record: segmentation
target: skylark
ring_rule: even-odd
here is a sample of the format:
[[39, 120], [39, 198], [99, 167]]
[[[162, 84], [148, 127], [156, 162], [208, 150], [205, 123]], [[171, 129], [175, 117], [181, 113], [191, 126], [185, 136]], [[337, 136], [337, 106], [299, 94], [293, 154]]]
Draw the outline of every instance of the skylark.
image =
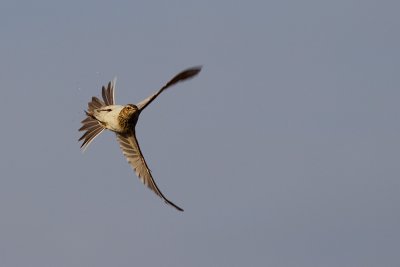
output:
[[82, 122], [83, 126], [78, 131], [86, 131], [78, 141], [84, 140], [81, 147], [84, 151], [92, 141], [102, 132], [106, 129], [115, 132], [119, 143], [123, 153], [141, 181], [168, 204], [183, 212], [183, 209], [179, 207], [166, 198], [159, 189], [155, 182], [144, 158], [135, 135], [135, 127], [141, 112], [159, 95], [166, 89], [175, 84], [193, 77], [200, 72], [201, 67], [195, 67], [184, 70], [175, 76], [158, 91], [154, 94], [145, 99], [136, 105], [131, 104], [123, 105], [115, 105], [114, 91], [115, 87], [115, 79], [108, 83], [107, 87], [102, 87], [102, 101], [94, 96], [88, 104], [88, 110], [85, 112], [87, 116]]

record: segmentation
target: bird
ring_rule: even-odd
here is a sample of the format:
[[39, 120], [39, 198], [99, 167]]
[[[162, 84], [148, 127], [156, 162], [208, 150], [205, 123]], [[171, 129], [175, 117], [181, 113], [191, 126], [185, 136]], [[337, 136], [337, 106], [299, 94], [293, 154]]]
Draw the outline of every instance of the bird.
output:
[[84, 152], [91, 142], [105, 130], [110, 130], [116, 134], [116, 138], [123, 153], [129, 163], [142, 183], [146, 185], [151, 190], [168, 204], [181, 212], [184, 210], [165, 197], [158, 187], [146, 162], [137, 140], [135, 128], [140, 115], [143, 110], [160, 95], [163, 91], [179, 82], [187, 80], [197, 75], [201, 70], [203, 66], [196, 66], [184, 70], [176, 75], [155, 93], [135, 105], [133, 104], [119, 105], [115, 104], [115, 99], [114, 95], [116, 79], [109, 82], [107, 86], [102, 86], [102, 100], [94, 96], [88, 104], [88, 108], [85, 112], [86, 116], [81, 122], [82, 126], [78, 131], [85, 131], [78, 141], [82, 141], [81, 148]]

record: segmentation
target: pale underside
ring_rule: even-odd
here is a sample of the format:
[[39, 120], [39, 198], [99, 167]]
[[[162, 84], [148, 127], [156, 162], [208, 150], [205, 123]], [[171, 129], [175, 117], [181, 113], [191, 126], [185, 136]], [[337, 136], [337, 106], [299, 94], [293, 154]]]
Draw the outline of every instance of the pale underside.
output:
[[122, 132], [123, 130], [120, 124], [119, 125], [118, 117], [121, 111], [124, 107], [125, 106], [119, 105], [109, 105], [101, 108], [95, 109], [92, 113], [92, 114], [95, 118], [97, 120], [101, 123], [103, 127], [107, 129], [119, 133], [117, 132]]

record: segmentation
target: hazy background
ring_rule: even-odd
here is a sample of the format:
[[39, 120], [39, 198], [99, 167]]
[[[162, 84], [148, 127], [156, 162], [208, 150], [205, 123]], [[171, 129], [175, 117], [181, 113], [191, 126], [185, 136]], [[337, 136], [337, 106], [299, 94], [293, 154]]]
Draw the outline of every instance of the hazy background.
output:
[[[0, 267], [38, 266], [42, 267], [67, 266], [327, 266], [400, 266], [400, 106], [400, 1], [341, 0], [335, 1], [77, 1], [2, 1], [0, 5], [0, 115], [1, 129], [0, 152]], [[141, 184], [124, 158], [112, 133], [103, 134], [82, 154], [78, 143], [80, 122], [91, 96], [100, 94], [100, 86], [117, 76], [116, 101], [121, 104], [138, 103], [184, 68], [199, 64], [205, 66], [199, 76], [168, 90], [142, 113], [137, 129], [138, 138], [147, 161], [160, 188], [171, 200], [185, 209], [184, 214], [174, 210]]]

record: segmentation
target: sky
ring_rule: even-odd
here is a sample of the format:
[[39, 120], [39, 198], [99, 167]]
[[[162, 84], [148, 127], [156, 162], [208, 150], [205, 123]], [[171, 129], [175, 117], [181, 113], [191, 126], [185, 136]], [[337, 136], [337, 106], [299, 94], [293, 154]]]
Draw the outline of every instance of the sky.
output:
[[[77, 266], [241, 266], [310, 267], [400, 266], [400, 122], [400, 31], [400, 2], [387, 0], [284, 1], [76, 1], [5, 1], [0, 3], [0, 79], [1, 83], [0, 112], [1, 129], [0, 152], [0, 266], [10, 267], [29, 266], [52, 267]], [[78, 129], [91, 96], [101, 96], [100, 87], [117, 76], [115, 99], [120, 104], [137, 103], [154, 92], [181, 70], [196, 65], [204, 66], [199, 75], [166, 91], [142, 113], [137, 126], [137, 137], [146, 160], [161, 191], [173, 202], [185, 209], [183, 213], [176, 211], [142, 185], [124, 158], [112, 132], [106, 132], [93, 141], [84, 154], [80, 149]]]

